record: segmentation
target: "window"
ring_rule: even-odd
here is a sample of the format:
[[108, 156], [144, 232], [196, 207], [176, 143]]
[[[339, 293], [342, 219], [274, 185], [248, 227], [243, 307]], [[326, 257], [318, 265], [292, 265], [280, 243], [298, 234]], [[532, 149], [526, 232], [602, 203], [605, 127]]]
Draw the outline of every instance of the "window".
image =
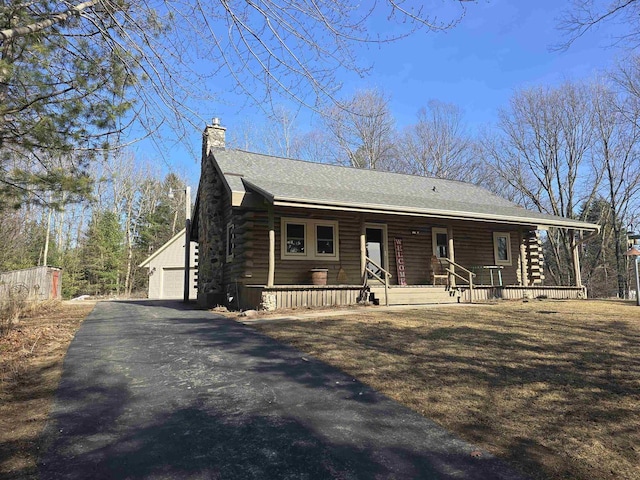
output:
[[498, 232], [493, 233], [494, 254], [495, 264], [498, 265], [512, 265], [511, 252], [511, 246], [510, 233]]
[[287, 223], [285, 228], [286, 232], [285, 238], [286, 240], [286, 254], [291, 255], [306, 255], [305, 248], [306, 226], [304, 223]]
[[226, 261], [229, 262], [233, 260], [235, 243], [234, 224], [232, 223], [228, 223], [226, 233]]
[[448, 258], [448, 236], [447, 229], [443, 228], [433, 227], [432, 230], [433, 256], [434, 255], [439, 258]]
[[334, 256], [335, 248], [335, 230], [333, 225], [326, 225], [316, 224], [316, 255], [321, 256], [327, 255], [330, 256]]
[[286, 259], [299, 259], [306, 260], [321, 259], [333, 261], [338, 260], [338, 223], [334, 221], [320, 220], [314, 220], [283, 218], [281, 229], [282, 238], [281, 245], [281, 258]]

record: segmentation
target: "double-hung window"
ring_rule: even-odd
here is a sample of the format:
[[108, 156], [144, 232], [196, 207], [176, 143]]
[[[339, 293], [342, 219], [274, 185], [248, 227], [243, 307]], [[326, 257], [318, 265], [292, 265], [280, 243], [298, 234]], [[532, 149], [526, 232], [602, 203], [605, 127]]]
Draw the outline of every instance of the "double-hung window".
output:
[[339, 258], [338, 245], [338, 222], [326, 220], [318, 220], [290, 218], [282, 218], [281, 235], [282, 235], [281, 248], [281, 257], [284, 259], [304, 259], [308, 260], [321, 259], [332, 261], [337, 261]]
[[306, 256], [307, 252], [306, 248], [307, 226], [304, 222], [297, 223], [291, 222], [287, 222], [285, 225], [285, 254], [293, 256]]
[[336, 229], [334, 224], [315, 224], [316, 242], [316, 247], [315, 252], [316, 256], [335, 256], [335, 249]]

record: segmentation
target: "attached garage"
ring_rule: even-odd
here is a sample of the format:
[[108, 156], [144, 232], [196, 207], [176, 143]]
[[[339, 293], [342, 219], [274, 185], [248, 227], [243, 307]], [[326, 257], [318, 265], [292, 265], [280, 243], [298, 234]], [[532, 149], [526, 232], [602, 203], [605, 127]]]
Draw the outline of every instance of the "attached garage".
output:
[[[185, 229], [183, 229], [138, 266], [149, 268], [149, 278], [148, 299], [182, 299], [184, 286]], [[189, 299], [196, 299], [197, 293], [196, 286], [196, 266], [194, 249], [192, 247], [190, 262], [190, 277], [189, 282], [190, 288]]]

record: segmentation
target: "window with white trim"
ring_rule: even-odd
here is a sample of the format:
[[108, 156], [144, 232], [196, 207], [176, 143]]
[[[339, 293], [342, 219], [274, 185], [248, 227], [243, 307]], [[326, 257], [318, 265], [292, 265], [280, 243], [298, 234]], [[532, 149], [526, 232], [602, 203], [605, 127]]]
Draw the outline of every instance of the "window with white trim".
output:
[[283, 218], [281, 222], [281, 257], [284, 259], [299, 259], [306, 260], [321, 259], [331, 261], [337, 261], [339, 257], [338, 232], [338, 221], [289, 218]]
[[493, 232], [494, 258], [496, 265], [512, 265], [511, 248], [511, 242], [510, 233], [504, 232]]
[[226, 261], [229, 262], [233, 260], [235, 243], [235, 237], [234, 228], [235, 228], [233, 223], [229, 222], [227, 225], [226, 234]]

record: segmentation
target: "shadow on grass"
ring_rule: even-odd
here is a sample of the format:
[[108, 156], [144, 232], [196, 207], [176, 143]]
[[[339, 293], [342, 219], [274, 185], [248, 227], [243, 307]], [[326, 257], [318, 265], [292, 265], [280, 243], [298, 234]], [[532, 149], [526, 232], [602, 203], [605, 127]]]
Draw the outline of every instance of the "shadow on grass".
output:
[[361, 322], [349, 318], [298, 322], [292, 321], [263, 324], [256, 327], [307, 351], [319, 352], [320, 357], [338, 359], [352, 375], [368, 380], [371, 384], [449, 427], [467, 439], [497, 451], [535, 478], [630, 479], [640, 476], [640, 455], [635, 447], [640, 441], [640, 420], [637, 407], [640, 396], [640, 330], [630, 322], [614, 321], [567, 320], [549, 311], [537, 316], [523, 309], [509, 318], [488, 318], [457, 322], [456, 312], [424, 320], [422, 324], [410, 324], [411, 314], [386, 313]]
[[41, 458], [41, 479], [120, 478], [319, 479], [427, 478], [518, 479], [503, 463], [490, 456], [470, 457], [470, 445], [464, 444], [433, 424], [335, 369], [229, 319], [193, 312], [172, 313], [155, 309], [142, 319], [137, 301], [122, 308], [104, 306], [86, 323], [69, 352], [53, 416], [46, 433], [45, 453]]

